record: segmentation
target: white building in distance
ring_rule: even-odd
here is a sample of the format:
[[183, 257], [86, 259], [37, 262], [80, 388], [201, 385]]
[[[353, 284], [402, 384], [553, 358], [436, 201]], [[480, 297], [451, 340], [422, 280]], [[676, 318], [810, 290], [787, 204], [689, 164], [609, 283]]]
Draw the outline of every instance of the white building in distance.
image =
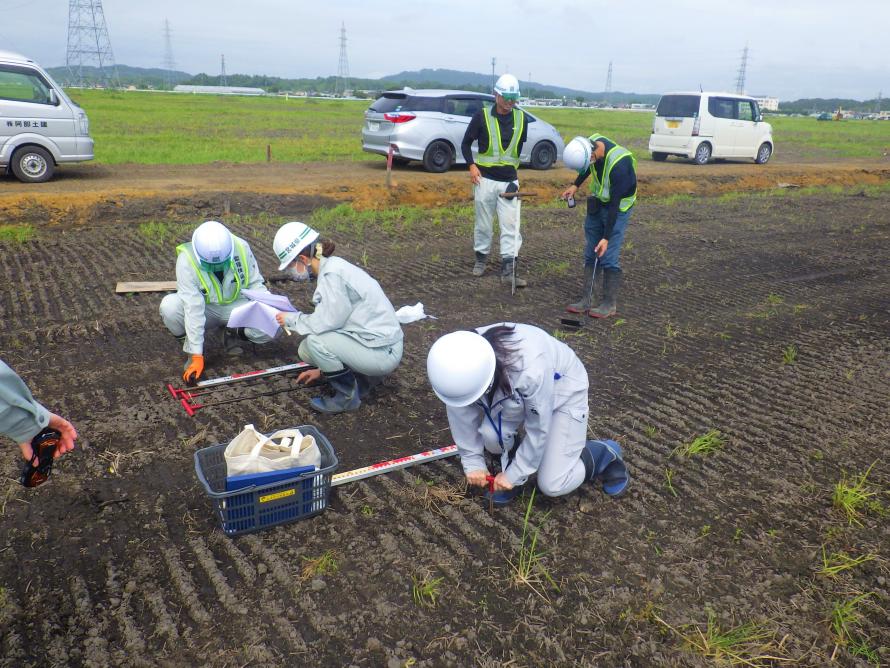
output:
[[761, 109], [761, 110], [772, 111], [778, 111], [779, 103], [778, 98], [765, 96], [752, 96], [757, 102]]

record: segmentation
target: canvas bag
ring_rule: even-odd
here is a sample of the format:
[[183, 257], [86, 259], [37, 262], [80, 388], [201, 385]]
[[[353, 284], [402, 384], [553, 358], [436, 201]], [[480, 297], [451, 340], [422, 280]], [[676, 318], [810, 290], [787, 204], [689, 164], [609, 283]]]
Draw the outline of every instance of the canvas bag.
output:
[[253, 425], [249, 424], [227, 445], [224, 454], [228, 477], [259, 473], [263, 473], [299, 467], [312, 466], [319, 468], [321, 461], [321, 453], [315, 438], [310, 435], [304, 435], [297, 429], [279, 430], [268, 437], [256, 431]]

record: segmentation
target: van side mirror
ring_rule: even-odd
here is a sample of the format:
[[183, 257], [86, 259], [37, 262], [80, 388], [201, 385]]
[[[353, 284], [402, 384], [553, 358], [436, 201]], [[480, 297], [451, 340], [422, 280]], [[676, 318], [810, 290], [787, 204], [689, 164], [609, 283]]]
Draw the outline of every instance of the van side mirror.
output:
[[761, 122], [763, 121], [763, 117], [762, 114], [758, 114], [755, 118], [755, 122]]
[[60, 102], [59, 97], [57, 93], [54, 89], [50, 89], [48, 97], [48, 104], [54, 106], [58, 106]]

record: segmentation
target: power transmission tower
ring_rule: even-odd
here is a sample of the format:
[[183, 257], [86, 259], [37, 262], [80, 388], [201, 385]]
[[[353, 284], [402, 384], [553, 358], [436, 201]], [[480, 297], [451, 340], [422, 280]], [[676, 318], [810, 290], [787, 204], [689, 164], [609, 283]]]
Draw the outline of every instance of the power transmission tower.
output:
[[877, 98], [876, 105], [876, 112], [879, 113], [882, 111], [882, 91], [879, 91]]
[[225, 63], [225, 57], [223, 53], [221, 56], [221, 66], [220, 83], [219, 85], [223, 86], [227, 86], [227, 79]]
[[746, 72], [749, 55], [749, 49], [746, 42], [743, 52], [736, 80], [736, 92], [739, 94], [744, 94], [746, 85]]
[[495, 68], [496, 66], [496, 57], [492, 57], [491, 61], [492, 71], [492, 84], [491, 82], [492, 88], [493, 88], [496, 82]]
[[69, 0], [69, 11], [66, 64], [68, 72], [68, 85], [86, 86], [86, 79], [84, 75], [84, 67], [95, 66], [98, 71], [98, 79], [105, 87], [120, 88], [120, 82], [111, 46], [101, 0]]
[[165, 88], [172, 90], [173, 86], [173, 74], [176, 64], [173, 55], [171, 32], [169, 20], [164, 20], [164, 34], [165, 44], [164, 57], [162, 65], [165, 71]]
[[345, 97], [349, 88], [349, 70], [347, 50], [347, 41], [345, 23], [341, 23], [340, 40], [340, 48], [338, 68], [338, 76], [335, 93]]

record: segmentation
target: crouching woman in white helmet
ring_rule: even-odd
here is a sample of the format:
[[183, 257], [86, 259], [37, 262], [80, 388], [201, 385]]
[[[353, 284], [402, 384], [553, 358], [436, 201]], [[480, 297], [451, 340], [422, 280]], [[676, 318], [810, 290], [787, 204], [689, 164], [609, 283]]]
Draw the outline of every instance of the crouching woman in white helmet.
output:
[[[538, 328], [530, 325], [504, 323], [479, 328], [474, 331], [458, 331], [441, 337], [431, 348], [427, 362], [428, 375], [434, 392], [445, 404], [451, 432], [469, 485], [486, 486], [488, 474], [484, 451], [501, 456], [501, 471], [494, 477], [495, 503], [505, 503], [514, 497], [532, 474], [537, 474], [537, 486], [543, 494], [554, 497], [570, 493], [586, 481], [602, 478], [606, 494], [617, 495], [624, 491], [628, 481], [620, 447], [613, 440], [587, 441], [588, 411], [588, 375], [581, 361], [569, 347]], [[514, 443], [521, 426], [526, 433], [520, 444]]]
[[191, 242], [177, 246], [176, 276], [177, 288], [175, 293], [165, 296], [159, 305], [160, 314], [169, 331], [183, 342], [183, 349], [188, 355], [183, 375], [185, 382], [196, 382], [204, 371], [205, 330], [224, 328], [224, 348], [228, 354], [241, 353], [241, 342], [266, 343], [273, 339], [260, 330], [251, 328], [226, 329], [226, 325], [233, 309], [250, 301], [240, 293], [242, 289], [266, 290], [264, 280], [252, 251], [246, 241], [231, 234], [225, 226], [216, 221], [208, 221], [195, 228]]
[[334, 392], [333, 396], [314, 397], [310, 403], [313, 408], [323, 413], [338, 413], [357, 409], [368, 392], [396, 368], [401, 361], [403, 350], [403, 332], [392, 305], [377, 281], [361, 269], [334, 255], [335, 245], [333, 241], [319, 238], [318, 233], [302, 223], [286, 223], [279, 229], [273, 242], [273, 248], [280, 261], [279, 269], [287, 271], [295, 281], [309, 280], [311, 274], [317, 276], [317, 287], [312, 298], [315, 308], [313, 313], [278, 313], [276, 317], [279, 324], [306, 336], [299, 345], [299, 355], [302, 360], [315, 365], [317, 369], [301, 373], [297, 382], [313, 384], [324, 375]]

